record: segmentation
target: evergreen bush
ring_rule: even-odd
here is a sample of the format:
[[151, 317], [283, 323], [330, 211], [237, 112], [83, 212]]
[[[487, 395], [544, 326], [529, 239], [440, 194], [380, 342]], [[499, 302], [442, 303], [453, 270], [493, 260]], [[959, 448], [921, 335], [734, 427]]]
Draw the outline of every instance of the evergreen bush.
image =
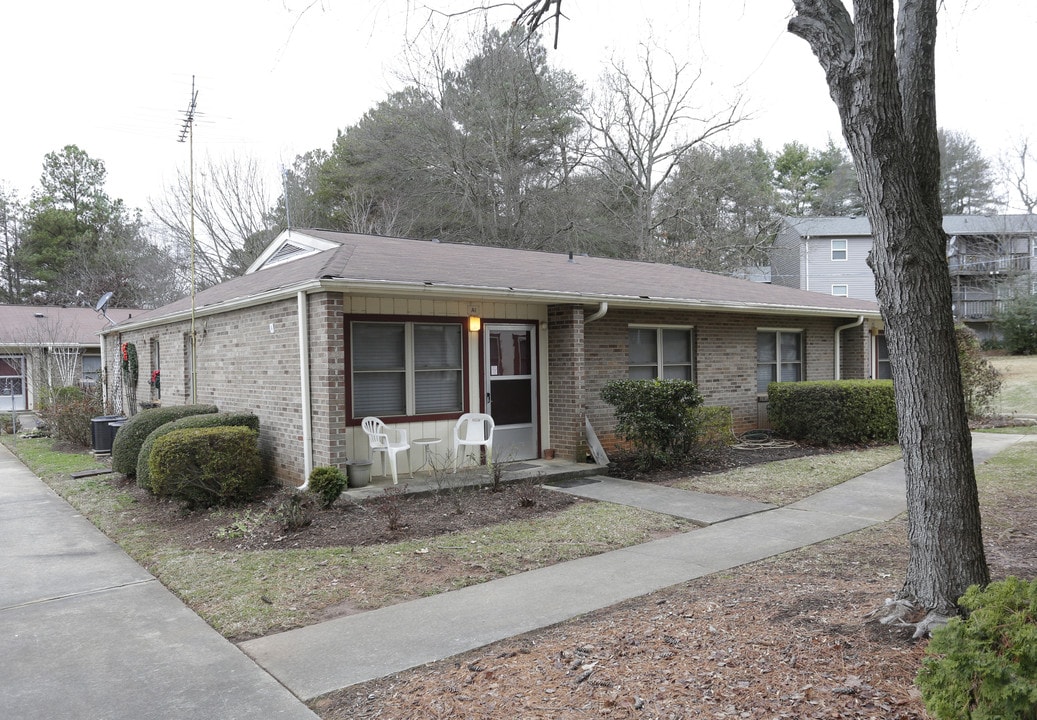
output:
[[141, 411], [126, 421], [118, 431], [113, 439], [112, 456], [112, 466], [114, 471], [132, 477], [136, 472], [137, 462], [141, 447], [148, 435], [154, 430], [168, 422], [192, 415], [216, 413], [218, 408], [212, 405], [185, 405], [154, 408]]
[[985, 589], [972, 585], [958, 603], [967, 613], [967, 618], [952, 618], [946, 626], [935, 630], [916, 680], [927, 711], [939, 720], [1000, 720], [1006, 718], [1037, 720], [1037, 580], [1027, 582], [1015, 577], [992, 583]]
[[892, 380], [848, 380], [844, 381], [783, 382], [771, 383], [768, 387], [768, 415], [772, 428], [780, 436], [813, 444], [829, 445], [873, 441], [891, 442], [897, 440], [897, 418]]
[[153, 445], [149, 458], [149, 470], [153, 485], [167, 489], [171, 497], [185, 501], [189, 506], [206, 506], [248, 501], [254, 498], [265, 483], [257, 443], [258, 433], [252, 428], [219, 426], [208, 428], [187, 428], [173, 431], [158, 438]]
[[996, 327], [1002, 335], [1004, 347], [1012, 354], [1023, 355], [1037, 354], [1037, 295], [1024, 295], [1005, 304], [997, 314], [995, 320]]
[[346, 476], [339, 468], [330, 466], [321, 466], [313, 469], [309, 477], [309, 491], [318, 497], [322, 508], [330, 508], [348, 485]]
[[209, 413], [184, 417], [164, 424], [152, 431], [142, 444], [138, 456], [136, 470], [136, 479], [138, 485], [159, 496], [170, 495], [168, 489], [155, 486], [151, 478], [148, 464], [151, 451], [157, 438], [176, 430], [190, 428], [230, 426], [244, 426], [259, 432], [259, 418], [253, 413], [242, 413], [225, 412], [221, 413]]
[[608, 382], [602, 390], [602, 398], [615, 408], [617, 423], [616, 432], [632, 443], [637, 453], [637, 463], [644, 470], [675, 464], [689, 457], [698, 440], [702, 417], [695, 411], [704, 401], [694, 382], [682, 380], [657, 380], [619, 380]]

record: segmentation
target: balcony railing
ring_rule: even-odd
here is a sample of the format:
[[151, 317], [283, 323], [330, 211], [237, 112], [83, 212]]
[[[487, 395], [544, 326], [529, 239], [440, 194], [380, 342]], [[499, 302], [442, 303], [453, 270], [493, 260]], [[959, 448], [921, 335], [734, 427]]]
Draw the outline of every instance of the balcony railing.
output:
[[[1031, 255], [1019, 255], [997, 256], [965, 254], [948, 257], [948, 265], [952, 275], [957, 274], [967, 275], [972, 274], [1004, 274], [1031, 271]], [[1037, 263], [1033, 263], [1033, 267], [1037, 270]]]
[[1006, 301], [990, 299], [980, 300], [962, 300], [955, 298], [953, 302], [955, 319], [963, 321], [979, 321], [992, 320], [1003, 307]]

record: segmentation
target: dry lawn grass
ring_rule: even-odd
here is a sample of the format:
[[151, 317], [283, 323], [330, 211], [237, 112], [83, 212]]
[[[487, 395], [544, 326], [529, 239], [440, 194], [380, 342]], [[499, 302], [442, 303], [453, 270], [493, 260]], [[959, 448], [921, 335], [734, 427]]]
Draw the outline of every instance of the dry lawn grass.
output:
[[1037, 356], [992, 356], [988, 358], [993, 366], [1003, 374], [1003, 383], [1000, 396], [995, 405], [996, 412], [1006, 415], [1024, 415], [1037, 417]]

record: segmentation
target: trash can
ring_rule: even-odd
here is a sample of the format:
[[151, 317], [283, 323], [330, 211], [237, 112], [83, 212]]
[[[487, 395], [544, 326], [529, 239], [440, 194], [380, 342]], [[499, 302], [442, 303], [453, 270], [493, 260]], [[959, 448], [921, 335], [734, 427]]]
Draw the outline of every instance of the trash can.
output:
[[126, 417], [119, 415], [111, 415], [109, 416], [100, 416], [91, 419], [92, 450], [96, 454], [107, 454], [111, 452], [114, 434], [114, 430], [109, 426], [112, 421], [126, 420]]
[[127, 422], [127, 418], [123, 417], [108, 423], [108, 426], [110, 431], [111, 437], [111, 443], [113, 443], [119, 429], [121, 427]]
[[370, 485], [372, 461], [368, 460], [347, 461], [347, 470], [348, 486], [354, 488], [365, 487]]

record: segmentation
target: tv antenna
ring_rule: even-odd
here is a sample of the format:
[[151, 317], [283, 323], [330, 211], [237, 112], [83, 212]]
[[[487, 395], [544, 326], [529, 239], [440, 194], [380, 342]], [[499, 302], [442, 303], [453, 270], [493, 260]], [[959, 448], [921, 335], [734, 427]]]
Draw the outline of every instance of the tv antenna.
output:
[[189, 141], [190, 242], [191, 292], [191, 399], [192, 403], [196, 402], [197, 394], [197, 338], [195, 325], [196, 319], [195, 222], [195, 200], [194, 177], [193, 148], [193, 132], [195, 116], [197, 105], [198, 92], [195, 87], [195, 78], [192, 74], [192, 86], [190, 99], [179, 138], [179, 142]]

